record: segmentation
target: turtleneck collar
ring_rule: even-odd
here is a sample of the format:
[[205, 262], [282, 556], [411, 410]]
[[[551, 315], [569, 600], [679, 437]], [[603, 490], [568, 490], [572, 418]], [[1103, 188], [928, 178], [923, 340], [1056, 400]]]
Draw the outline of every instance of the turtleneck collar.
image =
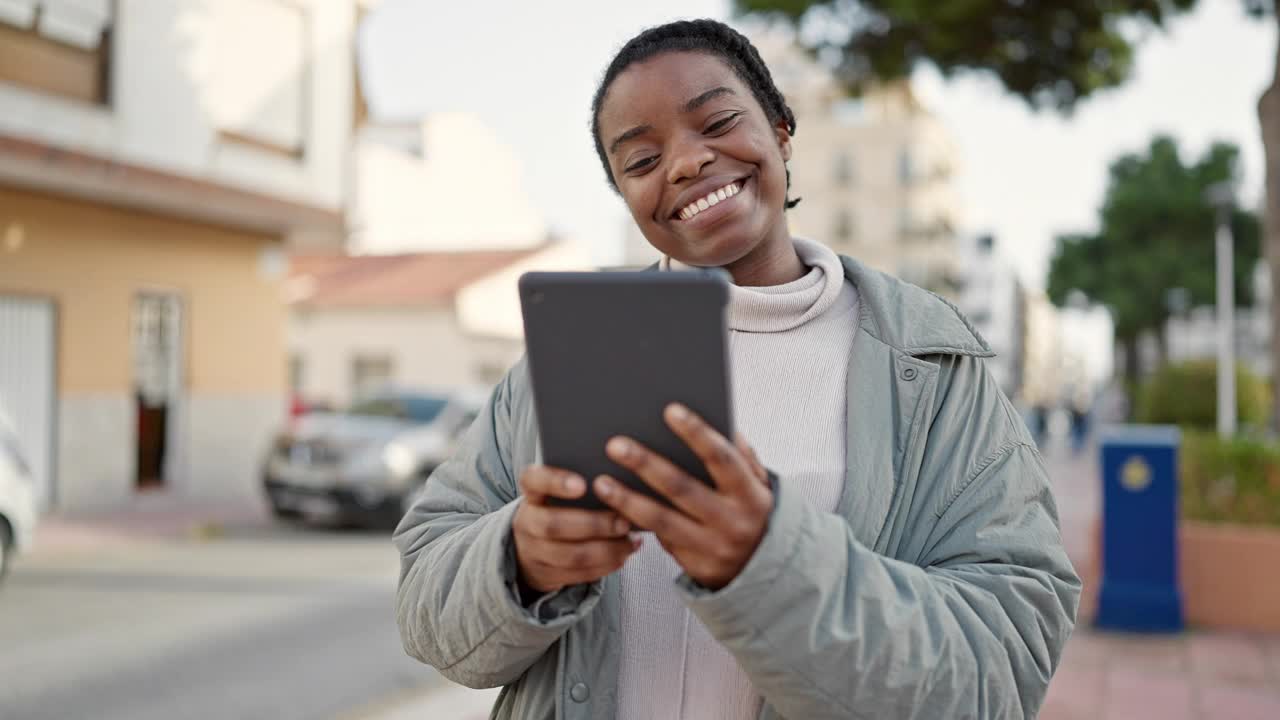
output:
[[[801, 238], [792, 238], [800, 261], [810, 270], [796, 280], [781, 285], [757, 287], [731, 286], [728, 313], [728, 325], [731, 330], [758, 333], [783, 332], [798, 327], [819, 316], [837, 301], [844, 282], [844, 271], [840, 259], [830, 248], [817, 242]], [[689, 267], [664, 255], [660, 263], [661, 270], [681, 270]]]

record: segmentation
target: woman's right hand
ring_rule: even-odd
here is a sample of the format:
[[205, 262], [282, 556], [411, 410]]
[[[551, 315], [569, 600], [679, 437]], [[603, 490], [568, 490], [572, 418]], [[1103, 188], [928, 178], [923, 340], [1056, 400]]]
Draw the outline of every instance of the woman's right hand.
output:
[[550, 498], [576, 499], [586, 492], [586, 481], [572, 472], [534, 464], [521, 473], [519, 484], [525, 499], [514, 516], [512, 526], [519, 574], [522, 584], [540, 593], [548, 593], [573, 585], [593, 582], [619, 569], [640, 546], [639, 538], [633, 541], [629, 536], [632, 526], [615, 512], [608, 510], [589, 510], [548, 505]]

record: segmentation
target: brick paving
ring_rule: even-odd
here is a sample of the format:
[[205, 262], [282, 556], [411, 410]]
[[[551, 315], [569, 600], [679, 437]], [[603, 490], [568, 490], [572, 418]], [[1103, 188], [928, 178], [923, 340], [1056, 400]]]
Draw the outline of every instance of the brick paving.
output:
[[163, 538], [190, 537], [217, 533], [223, 527], [250, 527], [265, 526], [271, 522], [270, 513], [262, 502], [209, 502], [158, 492], [137, 496], [128, 505], [69, 513], [57, 512], [42, 517], [35, 531], [33, 552], [41, 554], [93, 550], [105, 546]]
[[1081, 619], [1065, 653], [1039, 718], [1046, 720], [1280, 720], [1280, 635], [1256, 634], [1195, 629], [1176, 635], [1145, 635], [1094, 631], [1090, 626], [1095, 604], [1097, 577], [1093, 532], [1101, 511], [1096, 452], [1090, 451], [1073, 456], [1063, 450], [1045, 453], [1062, 517], [1064, 545], [1085, 582]]
[[[1092, 534], [1101, 510], [1095, 451], [1074, 455], [1055, 449], [1045, 454], [1059, 504], [1065, 546], [1086, 583], [1080, 623], [1065, 653], [1040, 716], [1041, 720], [1280, 720], [1280, 635], [1197, 630], [1169, 636], [1099, 632], [1090, 628], [1097, 582]], [[251, 505], [204, 505], [158, 495], [121, 509], [73, 515], [52, 515], [43, 519], [36, 536], [36, 553], [98, 548], [104, 543], [131, 542], [147, 538], [186, 536], [219, 525], [255, 525], [270, 522], [264, 508]], [[494, 693], [474, 692], [447, 685], [431, 693], [368, 713], [365, 717], [484, 717]]]

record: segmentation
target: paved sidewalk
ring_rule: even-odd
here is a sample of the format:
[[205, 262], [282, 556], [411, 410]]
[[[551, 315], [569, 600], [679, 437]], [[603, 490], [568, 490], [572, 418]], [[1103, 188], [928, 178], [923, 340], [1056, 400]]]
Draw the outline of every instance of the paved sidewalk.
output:
[[1098, 579], [1093, 535], [1101, 510], [1096, 449], [1073, 456], [1062, 450], [1045, 453], [1062, 519], [1064, 545], [1085, 582], [1081, 618], [1050, 689], [1040, 720], [1280, 720], [1280, 635], [1197, 630], [1170, 636], [1098, 632], [1091, 629]]
[[261, 527], [273, 521], [264, 504], [250, 501], [232, 502], [182, 498], [165, 492], [139, 495], [126, 506], [70, 513], [54, 513], [41, 518], [35, 532], [33, 552], [39, 554], [86, 551], [112, 545], [162, 538], [194, 538], [217, 535], [224, 527]]
[[[1045, 454], [1059, 505], [1065, 546], [1086, 583], [1079, 625], [1067, 649], [1039, 719], [1048, 720], [1280, 720], [1280, 635], [1194, 630], [1175, 636], [1155, 636], [1097, 632], [1091, 629], [1097, 581], [1092, 534], [1102, 511], [1095, 450], [1073, 455], [1063, 450], [1052, 450]], [[455, 718], [459, 720], [485, 719], [498, 691], [475, 691], [447, 684], [360, 716], [365, 720], [405, 720], [421, 718]]]
[[499, 693], [499, 689], [474, 690], [453, 684], [448, 684], [418, 693], [405, 696], [385, 706], [371, 709], [352, 718], [357, 720], [486, 720]]

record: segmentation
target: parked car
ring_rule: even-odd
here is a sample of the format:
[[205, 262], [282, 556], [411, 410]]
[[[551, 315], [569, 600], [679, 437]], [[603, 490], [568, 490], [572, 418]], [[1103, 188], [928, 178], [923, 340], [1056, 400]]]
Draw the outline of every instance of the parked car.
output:
[[18, 446], [17, 438], [12, 426], [0, 412], [0, 582], [5, 577], [16, 554], [29, 548], [37, 521], [36, 494], [32, 474]]
[[487, 392], [469, 389], [444, 394], [391, 389], [365, 398], [343, 411], [304, 414], [292, 420], [289, 427], [275, 438], [263, 468], [264, 487], [273, 513], [280, 518], [324, 519], [369, 526], [395, 525], [421, 490], [432, 470], [451, 455], [459, 435], [471, 425], [487, 396]]

